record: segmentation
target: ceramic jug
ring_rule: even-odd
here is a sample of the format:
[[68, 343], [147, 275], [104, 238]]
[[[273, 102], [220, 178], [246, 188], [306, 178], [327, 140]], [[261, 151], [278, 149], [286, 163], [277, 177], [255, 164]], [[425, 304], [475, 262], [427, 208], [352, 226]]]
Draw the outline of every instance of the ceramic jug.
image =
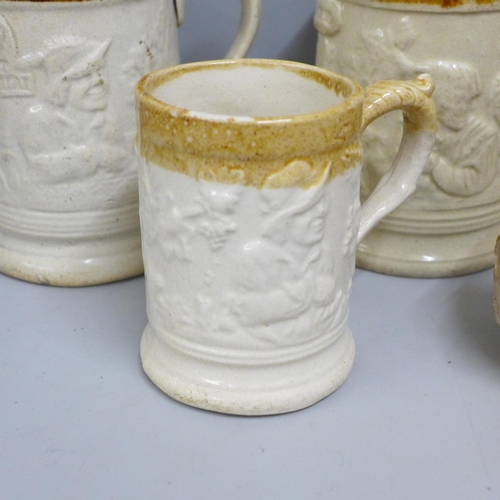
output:
[[[442, 277], [469, 273], [492, 266], [494, 262], [493, 248], [500, 229], [500, 185], [499, 164], [500, 104], [500, 45], [497, 34], [500, 23], [500, 1], [482, 2], [474, 0], [403, 0], [399, 2], [384, 0], [318, 0], [315, 21], [319, 34], [317, 53], [317, 64], [345, 74], [366, 85], [386, 77], [409, 78], [424, 72], [430, 73], [436, 84], [434, 96], [438, 114], [438, 126], [436, 144], [414, 195], [379, 224], [358, 247], [357, 264], [361, 267], [385, 273], [418, 277]], [[396, 114], [370, 126], [364, 135], [365, 158], [362, 179], [362, 197], [366, 198], [390, 165], [398, 147], [398, 135], [402, 129], [402, 118]]]
[[[183, 20], [183, 1], [157, 0], [17, 1], [2, 0], [0, 7], [0, 271], [15, 277], [34, 282], [62, 286], [77, 286], [104, 283], [137, 275], [143, 273], [138, 212], [137, 161], [133, 146], [135, 134], [134, 88], [139, 78], [153, 70], [179, 63], [177, 24]], [[242, 0], [242, 13], [239, 33], [227, 57], [243, 57], [255, 34], [260, 12], [260, 0]]]

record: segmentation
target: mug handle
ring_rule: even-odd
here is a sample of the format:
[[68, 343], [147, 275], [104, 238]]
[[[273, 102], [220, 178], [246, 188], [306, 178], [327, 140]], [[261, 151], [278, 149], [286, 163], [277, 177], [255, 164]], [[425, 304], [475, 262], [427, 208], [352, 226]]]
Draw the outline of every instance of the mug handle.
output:
[[[261, 0], [241, 0], [241, 11], [240, 22], [237, 35], [229, 51], [225, 57], [228, 59], [235, 59], [244, 57], [249, 49], [257, 30], [260, 18], [261, 10]], [[174, 0], [174, 4], [177, 18], [177, 25], [181, 26], [184, 19], [184, 0]]]
[[360, 222], [358, 234], [358, 243], [384, 217], [398, 206], [414, 192], [419, 178], [429, 158], [436, 137], [436, 112], [434, 103], [431, 97], [434, 90], [434, 83], [429, 75], [424, 74], [413, 80], [407, 81], [382, 81], [374, 84], [364, 89], [365, 95], [362, 118], [361, 133], [376, 119], [390, 111], [399, 110], [403, 112], [404, 122], [403, 135], [397, 155], [389, 171], [382, 176], [375, 188], [362, 206], [360, 214]]

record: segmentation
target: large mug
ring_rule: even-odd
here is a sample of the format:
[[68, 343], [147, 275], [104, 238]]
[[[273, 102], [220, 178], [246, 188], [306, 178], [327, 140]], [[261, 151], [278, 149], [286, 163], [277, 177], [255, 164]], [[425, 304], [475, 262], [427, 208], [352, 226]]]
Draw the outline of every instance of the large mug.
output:
[[[63, 286], [78, 286], [109, 282], [143, 273], [138, 212], [137, 161], [133, 148], [135, 133], [134, 88], [140, 78], [153, 70], [179, 63], [176, 20], [182, 18], [183, 2], [178, 0], [176, 16], [173, 0], [10, 1], [0, 1], [0, 271], [28, 281]], [[242, 0], [242, 15], [239, 33], [228, 56], [240, 57], [245, 54], [255, 34], [260, 12], [260, 0]]]
[[[199, 62], [158, 71], [142, 79], [137, 89], [140, 211], [149, 323], [142, 336], [141, 353], [143, 368], [155, 384], [172, 397], [190, 405], [221, 412], [251, 415], [287, 412], [309, 406], [338, 388], [349, 374], [354, 358], [354, 342], [347, 324], [349, 299], [357, 244], [377, 222], [411, 194], [431, 150], [435, 132], [435, 112], [431, 95], [434, 86], [426, 74], [410, 82], [380, 82], [363, 90], [354, 80], [315, 67], [291, 62], [267, 60]], [[360, 135], [366, 126], [380, 116], [396, 108], [404, 111], [406, 128], [397, 160], [371, 197], [360, 207], [359, 190], [362, 153]]]
[[[417, 277], [447, 277], [478, 271], [492, 266], [496, 260], [492, 250], [500, 230], [500, 57], [498, 42], [498, 27], [500, 23], [500, 1], [409, 0], [394, 2], [383, 0], [318, 0], [315, 23], [319, 33], [316, 62], [320, 66], [343, 73], [365, 85], [386, 78], [411, 78], [423, 72], [431, 73], [436, 85], [434, 96], [438, 117], [436, 144], [413, 196], [376, 227], [359, 247], [357, 264], [361, 267], [390, 274]], [[368, 129], [363, 139], [365, 159], [362, 177], [362, 198], [369, 195], [378, 180], [390, 166], [398, 147], [398, 138], [402, 129], [402, 118], [396, 114], [383, 123], [379, 122]]]

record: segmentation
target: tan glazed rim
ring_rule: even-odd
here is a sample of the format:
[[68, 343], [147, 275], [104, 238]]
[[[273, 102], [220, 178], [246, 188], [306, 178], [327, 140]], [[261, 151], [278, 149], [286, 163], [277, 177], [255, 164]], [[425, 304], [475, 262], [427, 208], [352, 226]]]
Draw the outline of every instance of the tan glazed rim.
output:
[[59, 11], [67, 9], [80, 9], [84, 8], [88, 9], [92, 9], [100, 7], [109, 7], [125, 3], [130, 0], [0, 0], [0, 10], [9, 12], [14, 11], [31, 10], [35, 10], [39, 9], [42, 12], [46, 12]]
[[[358, 138], [361, 121], [364, 92], [360, 85], [351, 79], [311, 65], [287, 61], [260, 59], [241, 59], [190, 63], [160, 70], [143, 77], [136, 89], [136, 96], [139, 131], [138, 139], [141, 154], [147, 158], [152, 147], [158, 154], [158, 148], [190, 154], [247, 159], [269, 159], [297, 155], [314, 155], [340, 148]], [[317, 82], [344, 98], [343, 102], [317, 112], [284, 116], [256, 117], [243, 121], [217, 114], [193, 115], [189, 110], [171, 105], [153, 97], [152, 92], [165, 83], [191, 72], [239, 68], [246, 66], [268, 68], [279, 68], [290, 71]]]
[[85, 3], [92, 2], [101, 3], [106, 0], [2, 0], [0, 1], [15, 3]]
[[364, 6], [372, 8], [385, 9], [395, 11], [399, 10], [404, 11], [429, 12], [436, 13], [472, 13], [494, 11], [500, 10], [500, 0], [344, 0], [345, 2]]

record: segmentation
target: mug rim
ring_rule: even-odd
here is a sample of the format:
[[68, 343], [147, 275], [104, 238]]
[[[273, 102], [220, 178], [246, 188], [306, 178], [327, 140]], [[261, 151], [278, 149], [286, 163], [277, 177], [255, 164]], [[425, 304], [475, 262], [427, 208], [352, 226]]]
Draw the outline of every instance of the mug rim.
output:
[[[337, 113], [344, 107], [355, 107], [363, 96], [363, 90], [360, 84], [350, 77], [316, 66], [299, 62], [276, 59], [244, 58], [246, 59], [227, 59], [191, 62], [160, 69], [150, 73], [141, 78], [136, 87], [136, 99], [138, 104], [145, 102], [159, 110], [171, 110], [178, 113], [190, 112], [189, 116], [195, 119], [217, 123], [227, 123], [230, 118], [238, 118], [238, 115], [225, 115], [214, 113], [203, 113], [202, 117], [191, 112], [195, 111], [179, 107], [156, 98], [151, 93], [160, 86], [185, 74], [196, 71], [208, 71], [216, 69], [231, 69], [228, 67], [262, 67], [269, 68], [282, 67], [306, 78], [313, 79], [324, 85], [327, 80], [340, 82], [351, 87], [351, 93], [347, 96], [343, 95], [344, 100], [338, 104], [314, 112], [286, 115], [260, 116], [250, 116], [251, 120], [235, 121], [240, 125], [260, 123], [264, 124], [281, 123], [285, 121], [303, 122], [314, 121]], [[310, 78], [314, 75], [323, 77], [323, 82], [316, 78]]]
[[125, 3], [128, 0], [0, 0], [0, 11], [28, 10], [32, 9], [51, 10], [57, 11], [65, 9], [73, 9], [79, 7], [81, 8], [86, 7], [90, 8], [98, 6], [106, 7], [115, 4]]
[[[347, 144], [358, 141], [361, 128], [364, 91], [360, 85], [352, 79], [312, 65], [288, 61], [265, 59], [240, 59], [196, 62], [174, 66], [151, 73], [141, 79], [136, 88], [136, 104], [138, 131], [137, 142], [139, 154], [147, 160], [154, 158], [162, 164], [168, 161], [161, 158], [172, 153], [224, 158], [234, 161], [254, 159], [261, 160], [294, 156], [315, 155], [345, 148]], [[186, 109], [173, 106], [154, 97], [151, 93], [167, 79], [185, 72], [208, 68], [236, 68], [254, 65], [272, 67], [280, 66], [324, 81], [349, 93], [340, 103], [315, 112], [285, 116], [246, 117], [240, 120], [235, 116], [213, 115], [211, 119]]]
[[456, 14], [470, 14], [496, 11], [500, 10], [500, 0], [343, 0], [347, 3], [377, 9], [395, 11], [411, 11], [425, 13]]

